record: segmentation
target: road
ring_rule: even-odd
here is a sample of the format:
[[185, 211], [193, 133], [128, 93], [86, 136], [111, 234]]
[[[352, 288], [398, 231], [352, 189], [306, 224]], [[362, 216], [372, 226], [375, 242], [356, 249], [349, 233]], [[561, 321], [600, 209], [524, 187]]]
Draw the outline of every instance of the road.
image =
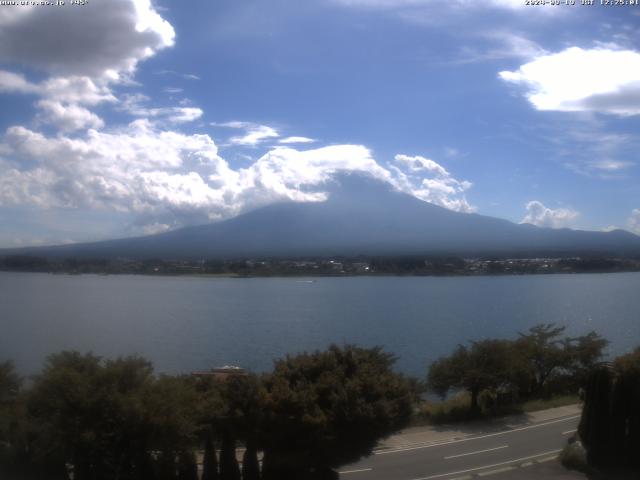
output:
[[340, 475], [341, 480], [459, 480], [509, 471], [516, 467], [534, 465], [548, 461], [555, 457], [566, 443], [568, 438], [575, 430], [579, 421], [578, 414], [537, 423], [523, 425], [504, 430], [444, 441], [434, 444], [411, 445], [392, 449], [376, 451], [373, 455], [356, 463], [341, 468]]

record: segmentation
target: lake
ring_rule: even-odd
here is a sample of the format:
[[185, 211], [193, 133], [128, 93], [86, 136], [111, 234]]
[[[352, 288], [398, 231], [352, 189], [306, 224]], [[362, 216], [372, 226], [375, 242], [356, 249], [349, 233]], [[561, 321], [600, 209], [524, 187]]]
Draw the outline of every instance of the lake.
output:
[[323, 348], [332, 343], [356, 343], [363, 346], [381, 345], [398, 356], [397, 370], [423, 377], [430, 361], [451, 351], [458, 343], [490, 337], [510, 338], [540, 322], [555, 322], [567, 326], [569, 335], [585, 334], [593, 329], [610, 340], [610, 354], [621, 354], [640, 344], [640, 273], [546, 275], [482, 277], [378, 277], [289, 278], [235, 278], [63, 275], [0, 272], [0, 359], [12, 358], [23, 375], [38, 372], [46, 355], [68, 348], [109, 356], [140, 354], [153, 361], [157, 371], [172, 373], [187, 372], [229, 364], [237, 365], [256, 371], [270, 370], [274, 358], [290, 353]]

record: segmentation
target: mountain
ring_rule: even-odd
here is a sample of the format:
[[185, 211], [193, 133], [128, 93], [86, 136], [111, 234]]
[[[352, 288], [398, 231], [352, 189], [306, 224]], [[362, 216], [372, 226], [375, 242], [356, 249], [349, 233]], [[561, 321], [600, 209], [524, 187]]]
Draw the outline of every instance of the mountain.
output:
[[342, 177], [330, 188], [328, 201], [313, 203], [283, 203], [271, 205], [221, 222], [184, 228], [155, 235], [90, 243], [0, 251], [0, 255], [25, 254], [49, 257], [108, 258], [121, 257], [138, 259], [149, 258], [176, 259], [327, 256], [439, 254], [472, 256], [484, 255], [533, 257], [537, 256], [616, 255], [640, 255], [640, 237], [622, 230], [600, 232], [542, 228], [526, 224], [517, 224], [493, 217], [455, 212], [417, 199], [409, 195], [390, 190], [388, 186], [371, 179], [351, 175]]

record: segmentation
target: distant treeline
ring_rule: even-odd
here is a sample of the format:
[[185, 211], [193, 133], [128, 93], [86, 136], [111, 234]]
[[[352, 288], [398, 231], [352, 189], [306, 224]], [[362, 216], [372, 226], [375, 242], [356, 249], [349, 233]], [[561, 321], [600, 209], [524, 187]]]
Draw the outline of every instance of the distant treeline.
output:
[[275, 258], [215, 260], [174, 260], [152, 259], [141, 260], [125, 259], [92, 259], [76, 258], [54, 259], [24, 255], [0, 256], [0, 270], [9, 271], [63, 273], [174, 275], [197, 274], [241, 276], [297, 276], [404, 275], [458, 275], [465, 276], [480, 275], [609, 272], [640, 271], [640, 259], [632, 258], [595, 257], [591, 256], [563, 258], [504, 258], [500, 257], [466, 258], [451, 256], [415, 256], [300, 258], [289, 259]]
[[[277, 359], [271, 372], [261, 375], [232, 370], [220, 376], [213, 372], [174, 376], [154, 374], [151, 362], [137, 356], [109, 360], [76, 352], [64, 352], [49, 356], [40, 374], [25, 382], [17, 375], [12, 362], [0, 363], [0, 476], [4, 479], [68, 479], [72, 472], [74, 480], [96, 479], [197, 480], [199, 463], [203, 480], [336, 479], [335, 469], [371, 453], [379, 440], [406, 426], [422, 405], [424, 389], [444, 396], [464, 389], [471, 393], [467, 419], [490, 411], [492, 406], [577, 391], [586, 385], [590, 371], [599, 365], [607, 341], [594, 332], [578, 337], [563, 337], [565, 328], [545, 323], [531, 328], [514, 340], [490, 339], [459, 346], [449, 355], [436, 360], [429, 369], [424, 381], [393, 372], [394, 356], [377, 347], [332, 346], [325, 350]], [[624, 370], [640, 372], [640, 349], [615, 361]]]

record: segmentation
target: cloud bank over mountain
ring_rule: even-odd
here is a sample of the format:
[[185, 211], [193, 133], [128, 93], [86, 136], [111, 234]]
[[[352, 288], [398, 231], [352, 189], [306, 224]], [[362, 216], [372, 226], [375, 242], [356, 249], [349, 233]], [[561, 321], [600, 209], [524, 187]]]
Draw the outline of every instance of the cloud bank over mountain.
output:
[[[398, 155], [390, 166], [376, 160], [366, 147], [359, 145], [335, 145], [299, 151], [290, 145], [315, 142], [304, 136], [282, 137], [275, 128], [250, 122], [228, 122], [214, 125], [244, 131], [228, 140], [233, 145], [256, 147], [268, 141], [278, 142], [249, 166], [235, 167], [219, 155], [218, 146], [208, 133], [185, 133], [174, 128], [178, 124], [196, 121], [205, 113], [199, 107], [180, 105], [155, 107], [148, 96], [138, 93], [120, 93], [120, 88], [132, 85], [137, 63], [174, 44], [175, 32], [147, 0], [115, 0], [107, 6], [91, 6], [91, 11], [80, 9], [56, 9], [52, 12], [34, 8], [4, 10], [0, 22], [0, 61], [24, 65], [42, 72], [46, 78], [33, 81], [20, 71], [0, 70], [0, 92], [36, 97], [34, 126], [16, 125], [7, 128], [0, 145], [0, 206], [31, 206], [44, 209], [57, 208], [105, 209], [134, 214], [134, 222], [142, 233], [160, 231], [174, 227], [226, 218], [271, 203], [286, 200], [307, 202], [327, 199], [323, 186], [338, 172], [357, 172], [367, 174], [421, 199], [459, 211], [473, 211], [463, 194], [472, 184], [455, 179], [448, 171], [434, 161], [421, 157]], [[108, 124], [94, 109], [107, 106], [135, 118], [127, 124]]]

